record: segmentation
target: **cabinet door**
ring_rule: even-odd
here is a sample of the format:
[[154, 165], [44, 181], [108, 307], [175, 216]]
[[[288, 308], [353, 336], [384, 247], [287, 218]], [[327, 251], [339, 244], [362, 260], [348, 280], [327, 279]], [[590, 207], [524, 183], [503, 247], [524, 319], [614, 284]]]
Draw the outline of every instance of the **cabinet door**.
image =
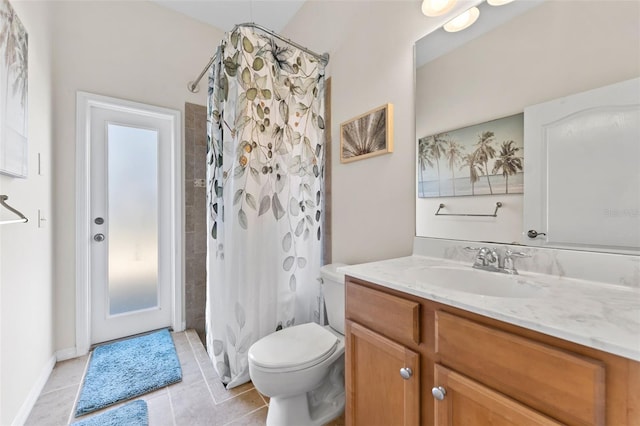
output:
[[435, 385], [444, 395], [444, 399], [436, 401], [435, 408], [435, 426], [477, 425], [490, 425], [494, 426], [511, 425], [525, 426], [534, 425], [561, 425], [558, 422], [534, 410], [484, 386], [479, 383], [440, 365], [436, 364], [434, 378]]
[[[419, 354], [368, 329], [354, 322], [346, 321], [346, 390], [347, 394], [346, 409], [346, 424], [353, 426], [385, 426], [394, 425], [401, 426], [418, 425], [420, 416], [420, 383]], [[404, 373], [407, 378], [402, 377], [401, 368]]]

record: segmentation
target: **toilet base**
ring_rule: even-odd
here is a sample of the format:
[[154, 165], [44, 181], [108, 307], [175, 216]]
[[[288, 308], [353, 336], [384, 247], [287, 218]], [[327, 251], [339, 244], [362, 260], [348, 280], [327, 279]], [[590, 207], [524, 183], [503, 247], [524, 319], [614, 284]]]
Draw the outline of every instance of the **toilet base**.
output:
[[307, 395], [298, 395], [287, 398], [271, 398], [269, 404], [266, 426], [322, 426], [340, 415], [344, 410], [345, 403], [343, 391], [341, 402], [337, 401], [333, 403], [325, 403], [321, 404], [314, 409], [310, 409]]
[[342, 414], [345, 406], [344, 375], [344, 362], [338, 362], [331, 370], [323, 384], [316, 389], [307, 393], [288, 397], [271, 397], [269, 404], [266, 426], [322, 426]]

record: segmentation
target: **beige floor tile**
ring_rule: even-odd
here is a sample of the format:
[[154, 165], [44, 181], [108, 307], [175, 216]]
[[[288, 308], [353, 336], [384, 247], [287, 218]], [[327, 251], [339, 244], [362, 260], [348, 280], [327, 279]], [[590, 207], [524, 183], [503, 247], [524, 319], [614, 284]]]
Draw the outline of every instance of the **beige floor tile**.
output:
[[190, 343], [186, 336], [185, 332], [176, 333], [171, 333], [177, 353], [180, 354], [184, 352], [192, 352]]
[[[265, 401], [250, 382], [230, 390], [224, 388], [196, 332], [191, 331], [172, 334], [183, 372], [183, 381], [136, 398], [147, 401], [148, 406], [150, 426], [198, 426], [225, 425], [231, 422], [235, 425], [264, 425], [267, 409]], [[27, 426], [63, 426], [67, 424], [87, 362], [88, 356], [62, 362], [56, 365], [46, 385], [26, 423]], [[129, 402], [126, 401], [89, 415], [94, 415]]]
[[124, 403], [137, 399], [141, 399], [147, 401], [151, 400], [152, 399], [163, 397], [168, 395], [168, 387], [164, 387], [155, 391], [141, 395], [137, 397], [130, 400], [125, 401]]
[[204, 346], [200, 340], [197, 333], [193, 330], [188, 330], [186, 333], [188, 339], [192, 346], [195, 355], [197, 360], [201, 363], [212, 363], [208, 355]]
[[182, 372], [182, 385], [190, 385], [194, 383], [199, 382], [204, 380], [200, 366], [191, 350], [178, 353], [178, 357], [180, 361]]
[[169, 394], [165, 389], [164, 393], [152, 398], [144, 398], [147, 402], [149, 418], [149, 425], [156, 426], [174, 426], [173, 413]]
[[217, 416], [214, 425], [224, 425], [245, 416], [246, 414], [266, 405], [259, 394], [255, 389], [247, 391], [216, 405]]
[[265, 406], [251, 413], [228, 424], [228, 426], [264, 426], [266, 422], [268, 407]]
[[75, 385], [41, 395], [26, 421], [24, 426], [58, 426], [67, 424], [75, 399], [79, 385]]
[[234, 388], [227, 390], [217, 375], [211, 376], [205, 373], [205, 377], [213, 395], [215, 402], [219, 404], [227, 400], [235, 397], [250, 390], [254, 389], [253, 383], [249, 382]]
[[81, 357], [59, 362], [55, 366], [42, 392], [43, 394], [70, 386], [80, 384], [83, 378], [83, 376], [89, 356], [87, 355]]
[[269, 405], [270, 397], [267, 396], [261, 393], [260, 394], [261, 396], [267, 405], [268, 403]]
[[343, 413], [342, 415], [325, 425], [326, 426], [344, 426], [345, 424], [345, 418]]
[[169, 389], [169, 393], [173, 410], [176, 425], [180, 426], [183, 425], [187, 426], [211, 425], [216, 424], [217, 413], [215, 405], [204, 381], [192, 385], [176, 389], [171, 387]]

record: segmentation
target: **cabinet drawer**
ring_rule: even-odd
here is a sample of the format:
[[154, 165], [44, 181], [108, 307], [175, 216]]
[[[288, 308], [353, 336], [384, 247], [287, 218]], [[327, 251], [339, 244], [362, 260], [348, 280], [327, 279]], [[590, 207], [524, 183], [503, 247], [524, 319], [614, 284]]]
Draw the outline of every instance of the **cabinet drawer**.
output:
[[346, 285], [346, 317], [381, 333], [386, 336], [401, 342], [420, 344], [420, 303], [408, 300], [353, 283], [347, 280]]
[[605, 389], [605, 369], [601, 362], [562, 350], [519, 336], [489, 327], [440, 311], [436, 315], [436, 351], [442, 364], [464, 374], [535, 409], [568, 424], [604, 425]]

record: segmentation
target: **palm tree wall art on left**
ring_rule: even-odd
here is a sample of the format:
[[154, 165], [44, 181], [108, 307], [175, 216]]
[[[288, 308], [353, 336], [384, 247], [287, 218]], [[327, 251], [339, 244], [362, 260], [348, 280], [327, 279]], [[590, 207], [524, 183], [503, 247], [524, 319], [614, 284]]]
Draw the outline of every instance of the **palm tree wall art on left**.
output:
[[417, 163], [418, 196], [423, 198], [523, 193], [523, 166], [524, 148], [523, 113], [459, 129], [420, 138], [418, 142]]
[[0, 173], [23, 178], [27, 178], [27, 105], [28, 36], [25, 29], [10, 3], [6, 0], [0, 0]]

